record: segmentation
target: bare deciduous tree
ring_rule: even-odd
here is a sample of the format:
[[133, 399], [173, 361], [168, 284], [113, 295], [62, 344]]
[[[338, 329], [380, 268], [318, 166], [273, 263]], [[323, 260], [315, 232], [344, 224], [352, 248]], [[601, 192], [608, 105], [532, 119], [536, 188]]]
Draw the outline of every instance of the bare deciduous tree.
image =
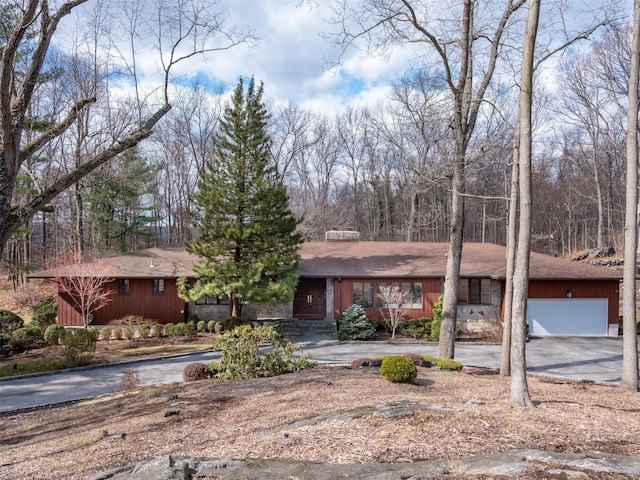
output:
[[[70, 172], [47, 183], [43, 188], [22, 203], [12, 203], [19, 171], [28, 159], [63, 135], [75, 124], [87, 107], [97, 101], [96, 97], [69, 98], [66, 113], [59, 115], [50, 126], [27, 141], [27, 119], [37, 85], [41, 82], [43, 69], [54, 35], [63, 19], [89, 0], [70, 0], [60, 4], [55, 10], [50, 10], [50, 2], [43, 0], [26, 0], [20, 10], [16, 4], [16, 20], [7, 34], [0, 62], [0, 256], [12, 232], [27, 222], [46, 204], [101, 165], [149, 137], [157, 123], [170, 110], [169, 87], [175, 66], [196, 55], [230, 48], [251, 37], [224, 30], [224, 17], [209, 10], [198, 2], [187, 0], [165, 4], [161, 1], [156, 15], [150, 15], [157, 23], [149, 20], [160, 56], [162, 96], [156, 107], [146, 108], [152, 101], [145, 97], [145, 113], [140, 116], [141, 121], [125, 125], [120, 134], [115, 135]], [[224, 40], [213, 44], [210, 39], [219, 33], [224, 33]]]
[[380, 308], [384, 320], [391, 330], [392, 338], [395, 338], [396, 331], [403, 321], [406, 310], [405, 306], [411, 295], [411, 291], [403, 291], [401, 287], [397, 284], [391, 284], [387, 285], [379, 285], [377, 295], [381, 307]]

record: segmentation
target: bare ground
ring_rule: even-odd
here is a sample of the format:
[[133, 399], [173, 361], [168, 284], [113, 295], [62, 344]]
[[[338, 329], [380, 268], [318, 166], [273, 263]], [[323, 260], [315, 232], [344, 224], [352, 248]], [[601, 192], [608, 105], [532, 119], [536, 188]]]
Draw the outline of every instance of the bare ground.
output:
[[[433, 459], [453, 459], [525, 448], [574, 453], [640, 455], [640, 406], [637, 395], [616, 387], [529, 376], [529, 388], [537, 408], [527, 408], [507, 403], [511, 380], [485, 370], [465, 368], [461, 373], [421, 368], [415, 384], [391, 384], [374, 370], [349, 368], [345, 366], [326, 366], [295, 374], [251, 380], [212, 380], [133, 390], [71, 405], [0, 415], [0, 478], [8, 480], [32, 478], [79, 479], [94, 473], [159, 455], [219, 458], [282, 458], [343, 463], [406, 462]], [[386, 417], [384, 406], [408, 407], [407, 415]], [[603, 474], [597, 478], [626, 478], [621, 476]]]

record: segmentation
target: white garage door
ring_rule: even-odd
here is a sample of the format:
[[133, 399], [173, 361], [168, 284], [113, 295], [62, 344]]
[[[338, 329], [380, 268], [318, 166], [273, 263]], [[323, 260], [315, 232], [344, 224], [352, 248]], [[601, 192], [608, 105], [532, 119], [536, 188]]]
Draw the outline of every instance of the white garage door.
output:
[[608, 320], [608, 299], [528, 299], [527, 317], [530, 327], [530, 335], [535, 336], [566, 335], [583, 336], [606, 336]]

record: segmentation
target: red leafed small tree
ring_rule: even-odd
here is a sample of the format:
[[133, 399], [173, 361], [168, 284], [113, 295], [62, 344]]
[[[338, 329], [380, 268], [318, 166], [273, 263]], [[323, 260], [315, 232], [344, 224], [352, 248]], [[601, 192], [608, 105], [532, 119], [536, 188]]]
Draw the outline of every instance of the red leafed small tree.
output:
[[86, 328], [93, 320], [93, 313], [108, 304], [112, 299], [115, 292], [107, 286], [113, 281], [113, 267], [103, 260], [87, 260], [80, 251], [69, 250], [68, 254], [58, 258], [56, 262], [59, 267], [55, 268], [47, 268], [57, 284], [59, 293], [67, 295], [73, 307], [81, 312]]

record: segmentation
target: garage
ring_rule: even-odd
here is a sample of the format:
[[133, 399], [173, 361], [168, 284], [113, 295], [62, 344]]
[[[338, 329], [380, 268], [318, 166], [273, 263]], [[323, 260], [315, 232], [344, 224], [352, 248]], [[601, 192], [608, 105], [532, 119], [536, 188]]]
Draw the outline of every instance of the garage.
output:
[[570, 336], [606, 336], [608, 323], [608, 298], [587, 298], [583, 299], [567, 298], [536, 298], [528, 300], [527, 317], [530, 327], [530, 335], [537, 336], [565, 335]]

